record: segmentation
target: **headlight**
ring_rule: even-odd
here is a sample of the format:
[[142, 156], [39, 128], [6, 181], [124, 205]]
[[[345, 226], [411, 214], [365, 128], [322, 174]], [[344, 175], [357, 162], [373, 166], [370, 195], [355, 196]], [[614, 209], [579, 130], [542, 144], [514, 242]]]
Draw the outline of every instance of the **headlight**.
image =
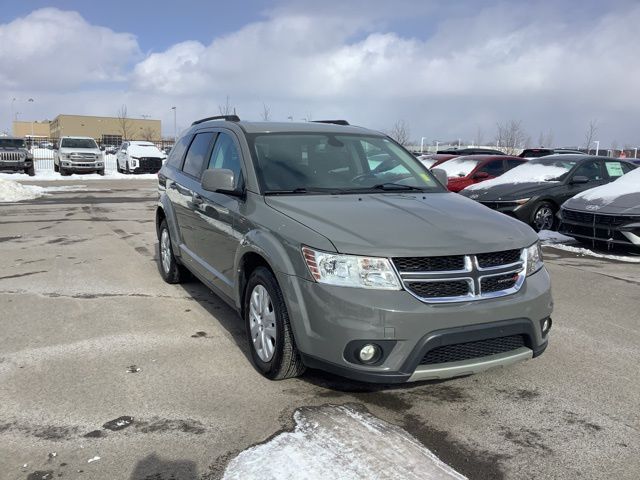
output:
[[305, 246], [302, 250], [303, 256], [313, 278], [319, 283], [341, 286], [388, 290], [401, 290], [400, 281], [387, 258], [365, 257], [336, 254], [314, 250]]
[[514, 202], [519, 205], [522, 205], [526, 203], [531, 199], [529, 198], [524, 198], [516, 200]]
[[526, 274], [527, 276], [531, 275], [539, 270], [543, 267], [543, 255], [539, 241], [535, 243], [526, 249], [527, 259]]

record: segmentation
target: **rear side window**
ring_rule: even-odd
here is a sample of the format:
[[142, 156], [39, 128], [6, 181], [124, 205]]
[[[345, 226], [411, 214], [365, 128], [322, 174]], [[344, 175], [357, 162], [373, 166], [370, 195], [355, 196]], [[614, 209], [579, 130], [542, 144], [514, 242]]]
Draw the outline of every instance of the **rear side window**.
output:
[[227, 169], [233, 171], [236, 184], [237, 186], [241, 171], [241, 167], [239, 153], [233, 140], [227, 133], [220, 133], [217, 140], [209, 161], [208, 168], [218, 168]]
[[168, 165], [179, 169], [181, 165], [184, 154], [191, 140], [192, 136], [190, 135], [186, 135], [181, 138], [174, 146], [171, 150], [167, 161]]
[[504, 173], [503, 162], [502, 160], [494, 160], [484, 165], [479, 171], [484, 172], [492, 176], [498, 176]]
[[609, 178], [617, 178], [629, 172], [632, 169], [628, 165], [618, 161], [605, 161], [605, 165]]
[[186, 156], [183, 168], [184, 173], [198, 179], [200, 178], [203, 166], [209, 152], [210, 146], [215, 135], [213, 132], [204, 132], [196, 135], [190, 146]]
[[524, 162], [518, 160], [512, 159], [508, 159], [506, 160], [507, 166], [507, 170], [509, 170], [513, 168], [523, 164]]

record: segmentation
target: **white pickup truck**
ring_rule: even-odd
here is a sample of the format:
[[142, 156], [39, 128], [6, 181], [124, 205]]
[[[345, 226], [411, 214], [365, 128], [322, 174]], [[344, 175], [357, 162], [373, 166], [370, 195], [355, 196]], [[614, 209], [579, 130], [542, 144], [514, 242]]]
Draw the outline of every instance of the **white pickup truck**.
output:
[[105, 163], [104, 154], [98, 146], [93, 138], [87, 137], [76, 137], [66, 136], [61, 138], [54, 151], [54, 170], [64, 176], [74, 173], [94, 172], [104, 176], [105, 168]]

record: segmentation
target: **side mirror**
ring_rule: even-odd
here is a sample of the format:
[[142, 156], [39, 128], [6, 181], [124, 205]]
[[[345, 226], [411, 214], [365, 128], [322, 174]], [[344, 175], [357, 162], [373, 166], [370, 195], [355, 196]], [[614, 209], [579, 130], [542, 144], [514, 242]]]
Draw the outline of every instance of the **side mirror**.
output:
[[234, 195], [238, 195], [239, 193], [235, 188], [235, 177], [234, 172], [228, 169], [214, 168], [205, 170], [202, 176], [201, 184], [203, 189], [207, 191], [225, 193]]
[[474, 174], [474, 179], [485, 179], [489, 178], [489, 174], [486, 172], [478, 172]]
[[589, 181], [588, 177], [584, 176], [574, 176], [571, 180], [570, 184], [584, 184], [589, 182]]
[[446, 171], [442, 169], [434, 168], [436, 169], [431, 170], [431, 172], [438, 181], [445, 187], [447, 186], [448, 182], [448, 177]]

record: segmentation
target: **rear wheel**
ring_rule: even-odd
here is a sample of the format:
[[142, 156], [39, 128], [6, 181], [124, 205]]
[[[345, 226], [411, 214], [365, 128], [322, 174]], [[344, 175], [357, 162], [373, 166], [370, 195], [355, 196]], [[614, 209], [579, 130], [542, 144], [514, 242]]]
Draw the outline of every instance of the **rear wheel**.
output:
[[159, 229], [159, 254], [158, 259], [159, 269], [163, 279], [168, 283], [173, 284], [180, 283], [188, 278], [188, 272], [185, 267], [179, 264], [178, 263], [173, 253], [171, 238], [166, 220], [162, 220]]
[[541, 202], [534, 208], [532, 217], [531, 226], [538, 232], [542, 230], [554, 230], [557, 228], [556, 213], [556, 207], [549, 202]]
[[253, 363], [256, 368], [261, 374], [270, 379], [275, 380], [297, 377], [306, 370], [296, 346], [282, 292], [273, 273], [265, 267], [259, 267], [254, 270], [249, 279], [245, 294], [243, 312]]

